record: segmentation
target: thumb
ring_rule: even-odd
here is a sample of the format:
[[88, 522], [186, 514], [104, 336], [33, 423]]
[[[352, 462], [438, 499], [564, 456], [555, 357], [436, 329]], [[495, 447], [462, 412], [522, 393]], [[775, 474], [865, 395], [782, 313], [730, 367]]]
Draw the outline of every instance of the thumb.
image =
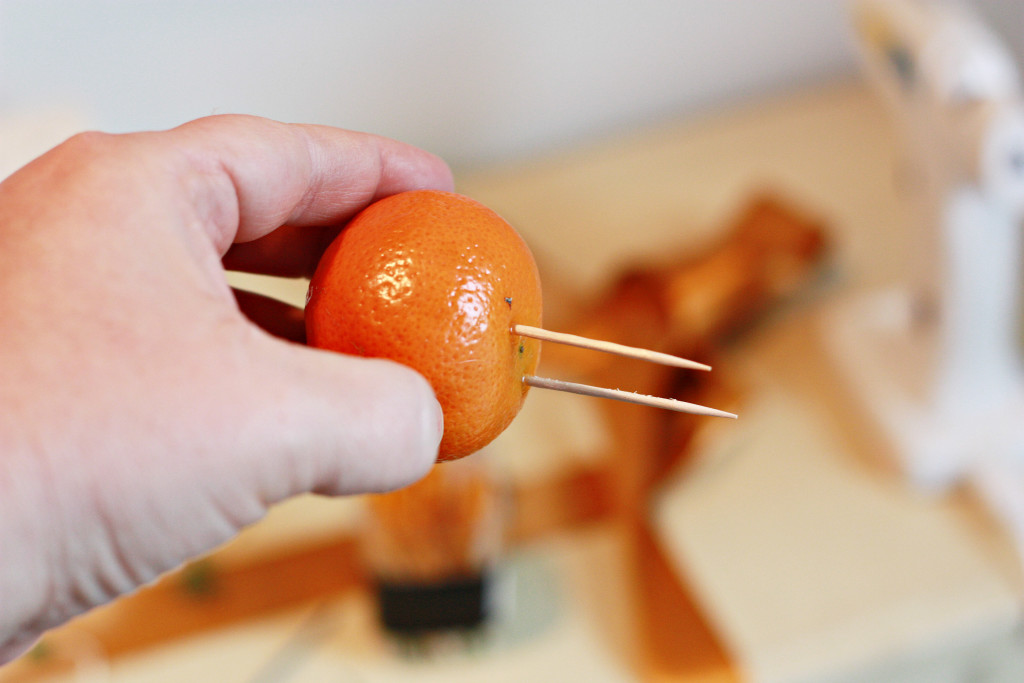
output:
[[345, 494], [387, 491], [410, 484], [425, 475], [435, 462], [443, 429], [442, 411], [428, 382], [412, 369], [388, 360], [359, 358], [288, 343], [268, 336], [263, 339], [258, 388], [239, 399], [241, 406], [249, 405], [248, 421], [257, 437], [255, 442], [257, 484], [269, 504], [306, 491], [334, 494]]

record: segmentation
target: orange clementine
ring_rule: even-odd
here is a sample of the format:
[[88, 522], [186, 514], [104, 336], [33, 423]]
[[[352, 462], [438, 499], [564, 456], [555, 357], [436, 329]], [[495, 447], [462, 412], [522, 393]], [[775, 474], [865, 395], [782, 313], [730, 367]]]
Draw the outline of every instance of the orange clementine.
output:
[[492, 210], [465, 196], [448, 192], [421, 190], [397, 194], [372, 203], [352, 220], [326, 250], [310, 283], [306, 311], [307, 340], [311, 345], [348, 354], [392, 359], [415, 369], [431, 383], [442, 409], [445, 423], [438, 461], [451, 460], [477, 452], [505, 429], [518, 412], [529, 389], [522, 377], [533, 373], [539, 360], [539, 342], [513, 334], [513, 324], [540, 325], [542, 304], [539, 274], [530, 250], [516, 230]]

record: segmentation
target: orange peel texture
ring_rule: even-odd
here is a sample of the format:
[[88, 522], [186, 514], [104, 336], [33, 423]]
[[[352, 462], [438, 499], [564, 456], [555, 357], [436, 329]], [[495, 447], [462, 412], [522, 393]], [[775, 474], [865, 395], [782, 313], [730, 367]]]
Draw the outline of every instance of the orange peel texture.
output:
[[519, 412], [528, 390], [523, 377], [534, 372], [539, 360], [539, 342], [512, 334], [513, 324], [541, 326], [542, 300], [539, 273], [528, 246], [515, 229], [491, 209], [465, 196], [449, 192], [418, 190], [393, 195], [371, 204], [352, 220], [326, 250], [310, 283], [306, 309], [307, 338], [309, 345], [351, 355], [391, 359], [419, 371], [432, 386], [443, 410], [445, 425], [437, 461], [455, 460], [480, 450], [502, 432]]

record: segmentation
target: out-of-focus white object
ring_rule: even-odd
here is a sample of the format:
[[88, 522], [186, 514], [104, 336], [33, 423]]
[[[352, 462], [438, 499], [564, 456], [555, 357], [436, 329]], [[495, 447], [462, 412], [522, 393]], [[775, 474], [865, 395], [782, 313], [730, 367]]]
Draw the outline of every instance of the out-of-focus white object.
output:
[[1012, 531], [1024, 556], [1024, 383], [1020, 341], [1022, 226], [1024, 211], [1024, 101], [1014, 60], [994, 35], [962, 5], [926, 0], [862, 0], [856, 4], [857, 31], [865, 69], [891, 109], [905, 143], [915, 223], [905, 282], [891, 290], [869, 295], [839, 308], [829, 323], [830, 340], [849, 382], [882, 431], [912, 482], [939, 492], [960, 481], [971, 482]]

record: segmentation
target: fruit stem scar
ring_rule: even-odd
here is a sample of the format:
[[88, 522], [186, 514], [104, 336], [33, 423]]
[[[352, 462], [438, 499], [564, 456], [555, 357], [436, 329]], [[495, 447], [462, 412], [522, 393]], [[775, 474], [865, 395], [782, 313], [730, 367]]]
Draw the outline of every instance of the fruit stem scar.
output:
[[504, 300], [511, 309], [513, 300], [512, 297], [505, 297]]

